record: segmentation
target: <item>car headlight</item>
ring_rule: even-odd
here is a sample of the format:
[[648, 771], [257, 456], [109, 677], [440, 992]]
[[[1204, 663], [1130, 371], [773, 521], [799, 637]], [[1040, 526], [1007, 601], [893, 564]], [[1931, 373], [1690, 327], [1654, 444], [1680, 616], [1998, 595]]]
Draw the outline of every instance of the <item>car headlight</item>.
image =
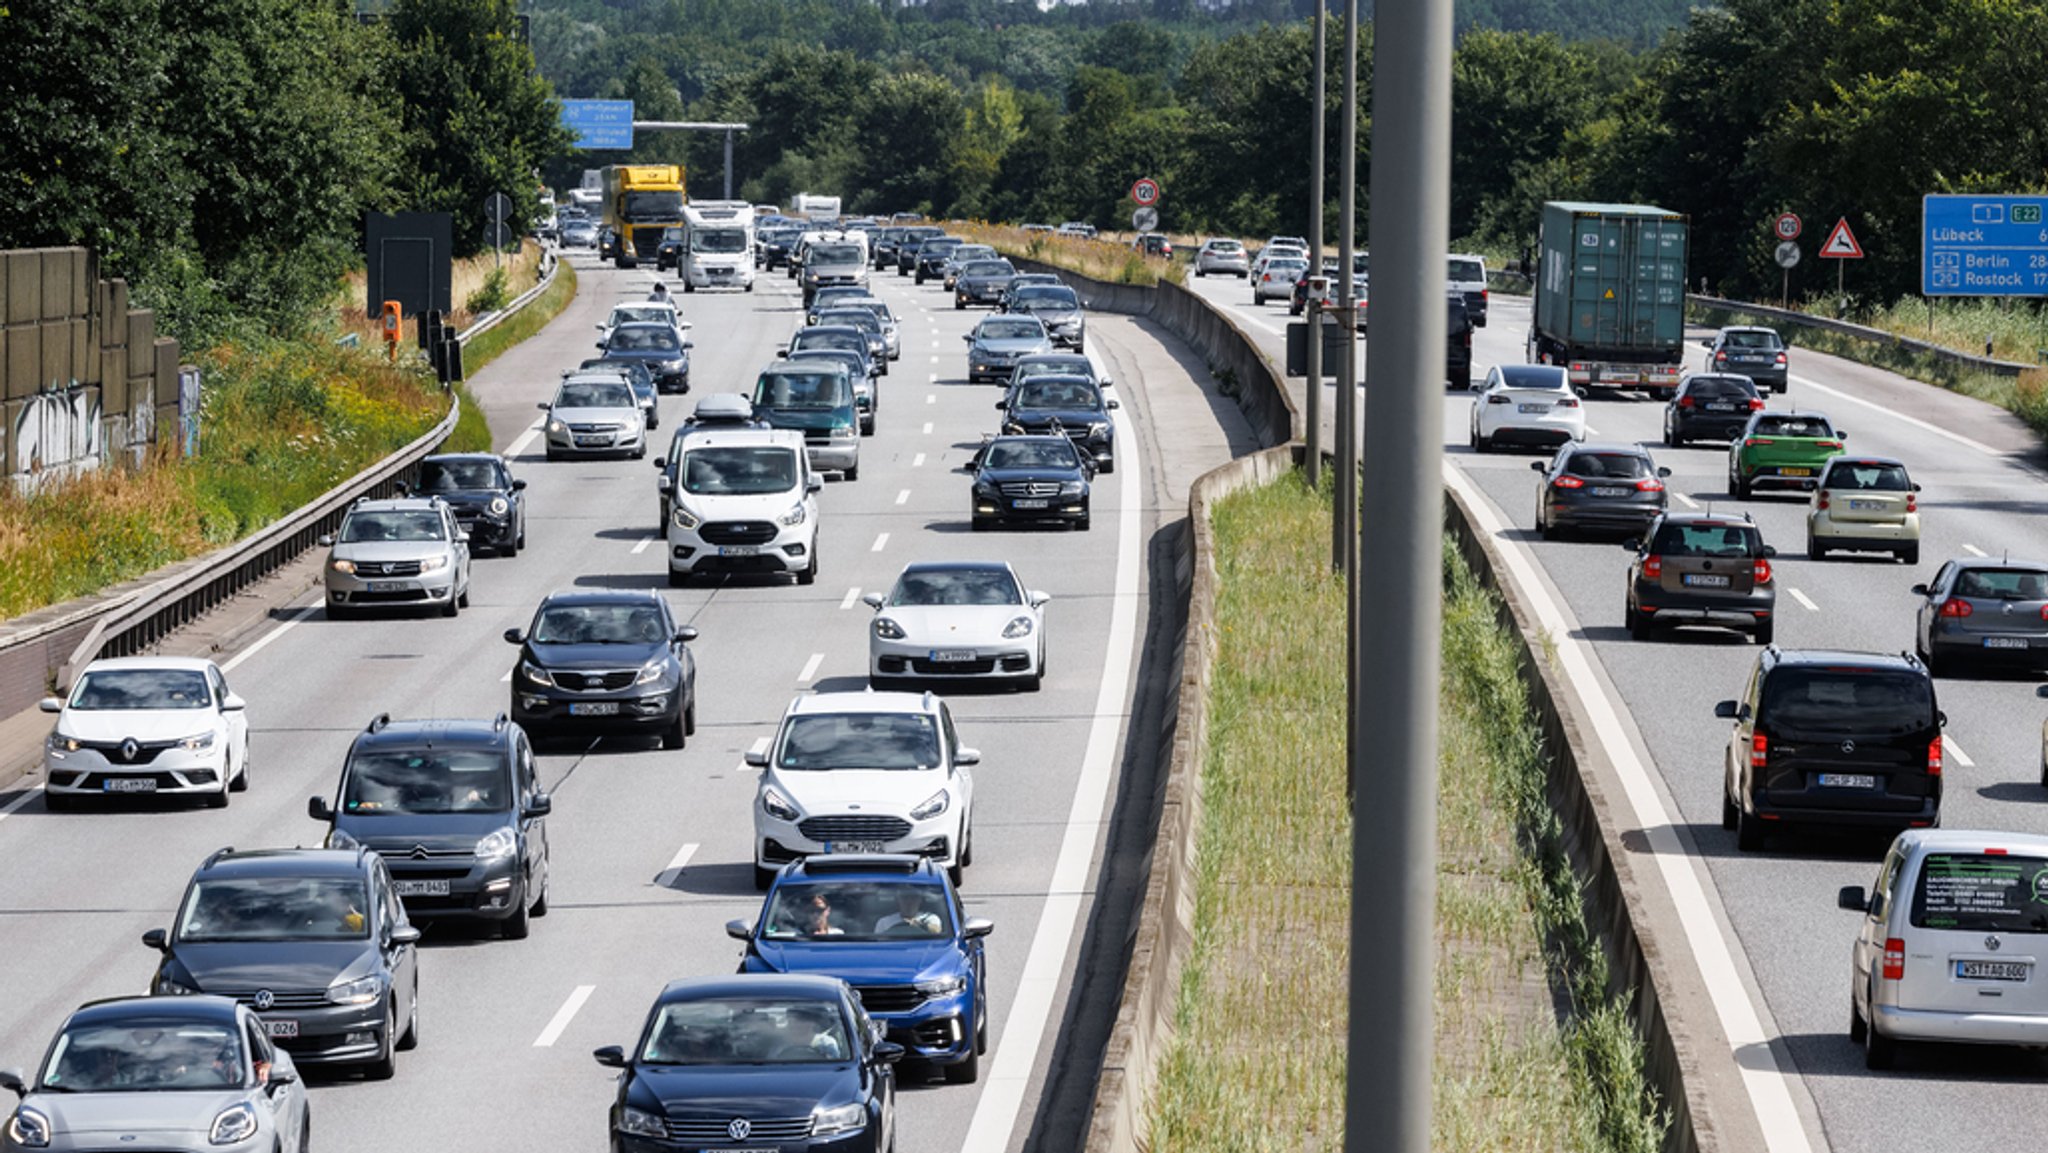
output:
[[760, 802], [764, 811], [777, 819], [787, 821], [797, 821], [801, 815], [789, 800], [773, 788], [763, 788], [761, 795]]
[[1106, 422], [1093, 422], [1088, 427], [1088, 435], [1092, 438], [1100, 439], [1107, 438], [1110, 434], [1110, 425]]
[[856, 1102], [842, 1106], [830, 1108], [820, 1107], [814, 1110], [812, 1132], [814, 1136], [821, 1136], [859, 1130], [865, 1126], [867, 1118], [864, 1103]]
[[493, 516], [502, 516], [508, 512], [510, 507], [509, 502], [503, 497], [494, 497], [488, 506], [489, 514]]
[[634, 1136], [664, 1138], [668, 1135], [663, 1117], [630, 1107], [626, 1107], [621, 1111], [618, 1129], [621, 1133]]
[[1060, 496], [1080, 496], [1086, 491], [1086, 484], [1082, 481], [1066, 481], [1061, 483], [1060, 490]]
[[856, 434], [856, 430], [851, 424], [833, 427], [830, 432], [832, 439], [852, 439]]
[[28, 1148], [40, 1148], [49, 1146], [51, 1138], [51, 1127], [48, 1118], [36, 1109], [23, 1105], [16, 1110], [8, 1125], [8, 1135], [15, 1144]]
[[696, 529], [702, 523], [702, 519], [680, 504], [672, 505], [671, 521], [675, 527], [687, 531]]
[[367, 1004], [377, 1000], [382, 996], [384, 988], [382, 977], [372, 975], [349, 981], [339, 981], [329, 986], [326, 995], [330, 1002], [343, 1005], [356, 1005]]
[[962, 974], [916, 983], [915, 987], [918, 992], [931, 996], [944, 996], [959, 992], [966, 987], [966, 978]]
[[448, 566], [448, 557], [444, 555], [423, 558], [420, 564], [421, 573], [426, 573], [438, 571]]
[[352, 851], [363, 847], [353, 836], [338, 828], [334, 828], [329, 833], [326, 839], [325, 847], [334, 850]]
[[661, 366], [664, 371], [679, 372], [688, 368], [688, 362], [687, 353], [685, 355], [663, 362]]
[[209, 1135], [209, 1143], [216, 1145], [226, 1145], [238, 1143], [247, 1139], [257, 1131], [257, 1116], [252, 1106], [243, 1101], [225, 1109], [214, 1118]]
[[353, 574], [356, 570], [356, 564], [350, 560], [339, 558], [330, 558], [329, 566], [333, 571], [344, 574]]
[[643, 665], [638, 674], [634, 683], [638, 685], [648, 684], [661, 678], [667, 666], [665, 659], [658, 657], [650, 660]]
[[185, 751], [196, 753], [210, 750], [215, 744], [216, 734], [211, 731], [186, 738], [178, 742], [180, 748]]
[[546, 425], [546, 431], [550, 433], [563, 433], [567, 431], [567, 427], [565, 423], [557, 419], [550, 418]]
[[915, 820], [926, 820], [945, 812], [951, 800], [946, 790], [941, 790], [910, 811], [910, 816]]
[[475, 853], [479, 860], [488, 863], [510, 858], [517, 851], [517, 838], [514, 830], [509, 827], [501, 827], [480, 839], [475, 845]]
[[46, 739], [46, 749], [50, 752], [60, 756], [65, 753], [76, 751], [82, 747], [82, 743], [76, 738], [64, 734], [54, 729]]
[[899, 624], [889, 617], [877, 617], [874, 624], [874, 631], [878, 637], [888, 640], [900, 640], [905, 639], [906, 633]]
[[533, 663], [529, 660], [522, 660], [520, 667], [521, 673], [530, 681], [536, 684], [548, 687], [554, 687], [555, 683], [548, 671]]
[[1031, 618], [1027, 616], [1020, 616], [1010, 621], [1003, 631], [1002, 636], [1007, 639], [1013, 639], [1028, 636], [1034, 627]]
[[152, 992], [156, 995], [171, 996], [181, 996], [198, 995], [200, 990], [170, 978], [160, 976], [155, 982]]
[[807, 518], [807, 510], [804, 503], [799, 502], [778, 518], [779, 523], [785, 526], [795, 526], [803, 524]]

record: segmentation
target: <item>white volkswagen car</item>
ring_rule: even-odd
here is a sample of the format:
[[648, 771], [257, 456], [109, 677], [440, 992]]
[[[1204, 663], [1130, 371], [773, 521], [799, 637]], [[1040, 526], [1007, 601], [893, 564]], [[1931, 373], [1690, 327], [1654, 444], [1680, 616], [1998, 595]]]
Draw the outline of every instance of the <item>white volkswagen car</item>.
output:
[[862, 599], [877, 611], [869, 631], [870, 682], [874, 687], [913, 677], [1010, 679], [1033, 691], [1041, 687], [1046, 647], [1043, 607], [1051, 597], [1037, 590], [1026, 590], [1008, 563], [987, 561], [913, 563], [903, 571], [890, 594], [869, 593]]
[[1568, 442], [1584, 441], [1587, 432], [1582, 394], [1573, 389], [1564, 366], [1511, 364], [1493, 367], [1475, 393], [1470, 419], [1469, 442], [1474, 451], [1483, 452], [1499, 446], [1518, 446], [1554, 449]]
[[947, 867], [956, 886], [972, 857], [972, 767], [980, 761], [979, 751], [961, 746], [949, 709], [934, 693], [836, 692], [803, 695], [791, 702], [768, 749], [745, 753], [746, 763], [762, 769], [754, 810], [756, 887], [766, 890], [782, 864], [808, 856], [835, 853], [899, 853], [925, 856]]
[[82, 797], [139, 794], [198, 796], [208, 807], [225, 807], [231, 791], [248, 787], [248, 730], [244, 700], [230, 691], [220, 669], [209, 659], [170, 657], [135, 657], [95, 661], [79, 676], [68, 697], [42, 699], [40, 709], [59, 718], [45, 742], [45, 801], [50, 810], [67, 809]]

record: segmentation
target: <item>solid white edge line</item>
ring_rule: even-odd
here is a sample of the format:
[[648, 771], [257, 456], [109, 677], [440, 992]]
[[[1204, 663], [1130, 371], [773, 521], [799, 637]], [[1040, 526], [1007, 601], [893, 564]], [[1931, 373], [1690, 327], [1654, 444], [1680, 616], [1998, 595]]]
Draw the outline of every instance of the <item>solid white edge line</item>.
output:
[[1819, 611], [1818, 605], [1799, 589], [1795, 587], [1787, 586], [1787, 592], [1805, 608], [1811, 611]]
[[504, 455], [511, 458], [515, 458], [521, 455], [541, 433], [544, 426], [544, 419], [537, 419], [521, 436], [515, 439], [507, 449]]
[[1953, 738], [1944, 734], [1943, 743], [1948, 755], [1954, 758], [1961, 767], [1968, 768], [1974, 767], [1974, 762], [1962, 749]]
[[1696, 960], [1769, 1150], [1775, 1153], [1810, 1153], [1813, 1149], [1789, 1084], [1799, 1075], [1783, 1067], [1745, 986], [1732, 943], [1722, 935], [1713, 909], [1720, 903], [1710, 876], [1703, 875], [1698, 858], [1687, 852], [1651, 780], [1651, 769], [1638, 757], [1616, 705], [1600, 686], [1588, 643], [1575, 637], [1572, 617], [1550, 596], [1525, 545], [1513, 539], [1496, 508], [1475, 483], [1446, 459], [1442, 468], [1445, 482], [1460, 491], [1481, 523], [1478, 529], [1495, 540], [1512, 578], [1536, 614], [1564, 672], [1577, 688], [1588, 715], [1592, 737], [1607, 754], [1629, 804], [1637, 831], [1647, 840], [1649, 856], [1671, 897], [1689, 948], [1667, 952], [1675, 964], [1683, 953]]
[[654, 884], [665, 886], [672, 885], [700, 847], [699, 843], [684, 843], [665, 868], [658, 874]]
[[[962, 1148], [963, 1153], [1001, 1153], [1009, 1148], [1057, 997], [1065, 985], [1066, 957], [1089, 893], [1092, 859], [1107, 803], [1123, 725], [1123, 710], [1132, 675], [1137, 621], [1141, 606], [1139, 588], [1139, 539], [1142, 527], [1137, 467], [1120, 469], [1118, 545], [1112, 612], [1103, 672], [1083, 761], [1040, 920], [1034, 932], [1016, 996], [1005, 1021]], [[1131, 435], [1120, 421], [1114, 434], [1118, 459], [1136, 461]]]
[[631, 555], [639, 555], [645, 551], [657, 538], [655, 534], [648, 534], [641, 539], [631, 550]]
[[851, 608], [853, 604], [858, 602], [861, 590], [859, 586], [853, 586], [847, 591], [839, 606], [842, 610]]
[[321, 610], [322, 604], [305, 605], [297, 610], [287, 619], [246, 648], [219, 665], [223, 674], [229, 673], [291, 629]]
[[570, 994], [566, 1000], [533, 1043], [533, 1047], [551, 1047], [559, 1038], [594, 991], [594, 985], [578, 985]]
[[20, 809], [27, 805], [29, 801], [39, 794], [42, 790], [32, 787], [26, 787], [21, 793], [3, 807], [0, 807], [0, 821], [4, 821]]
[[1804, 376], [1789, 375], [1788, 379], [1807, 387], [1885, 415], [1917, 429], [1946, 439], [1954, 443], [2008, 463], [2039, 480], [2047, 474], [1989, 445], [1842, 390], [1825, 385]]
[[808, 684], [814, 679], [822, 664], [825, 654], [821, 653], [813, 653], [807, 660], [797, 679], [800, 684]]

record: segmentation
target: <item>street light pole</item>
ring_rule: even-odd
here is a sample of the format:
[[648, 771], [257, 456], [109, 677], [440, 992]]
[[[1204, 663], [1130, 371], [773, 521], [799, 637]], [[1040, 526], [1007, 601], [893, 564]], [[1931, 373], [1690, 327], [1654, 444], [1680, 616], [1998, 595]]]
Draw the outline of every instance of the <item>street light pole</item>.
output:
[[[1345, 1149], [1350, 1153], [1428, 1153], [1430, 1147], [1439, 675], [1442, 579], [1442, 374], [1446, 335], [1452, 6], [1437, 0], [1377, 0], [1374, 62], [1372, 218], [1373, 279], [1378, 287], [1367, 378], [1376, 386], [1365, 436], [1365, 483], [1376, 496], [1365, 516], [1375, 558], [1353, 583], [1354, 611], [1369, 605], [1352, 652], [1350, 691], [1357, 723], [1349, 749], [1354, 819]], [[1362, 747], [1355, 734], [1372, 733], [1371, 750]]]
[[[1358, 421], [1357, 364], [1353, 284], [1348, 272], [1355, 258], [1355, 225], [1356, 177], [1358, 0], [1346, 0], [1343, 97], [1340, 115], [1340, 204], [1338, 274], [1338, 327], [1344, 336], [1344, 355], [1338, 366], [1335, 403], [1335, 513], [1334, 567], [1349, 580], [1356, 567], [1358, 486], [1356, 429]], [[1355, 638], [1355, 622], [1347, 622], [1347, 641]], [[1351, 726], [1347, 717], [1347, 737]]]
[[[1326, 44], [1327, 0], [1315, 0], [1310, 161], [1311, 212], [1308, 227], [1310, 275], [1315, 275], [1321, 269], [1325, 199], [1325, 162], [1324, 151], [1327, 59]], [[1318, 293], [1305, 293], [1307, 391], [1304, 472], [1310, 490], [1319, 489], [1321, 474], [1323, 360], [1322, 355], [1322, 320]]]

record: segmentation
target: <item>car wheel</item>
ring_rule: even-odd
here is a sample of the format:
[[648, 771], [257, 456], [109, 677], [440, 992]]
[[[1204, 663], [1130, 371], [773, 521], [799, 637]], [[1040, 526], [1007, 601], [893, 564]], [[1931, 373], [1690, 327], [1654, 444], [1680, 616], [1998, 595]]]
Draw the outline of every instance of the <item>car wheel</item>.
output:
[[965, 1060], [943, 1067], [944, 1080], [949, 1084], [972, 1084], [978, 1080], [979, 1066], [979, 1053], [971, 1048]]
[[1752, 492], [1752, 485], [1747, 481], [1736, 475], [1731, 481], [1731, 488], [1734, 494], [1738, 499], [1747, 500], [1751, 498]]
[[366, 1079], [377, 1081], [389, 1080], [395, 1073], [395, 1060], [397, 1021], [394, 1003], [387, 1006], [386, 1020], [379, 1055], [365, 1067]]
[[679, 588], [687, 586], [690, 574], [671, 568], [668, 572], [668, 587]]
[[[54, 813], [75, 811], [77, 803], [75, 798], [70, 795], [50, 792], [46, 789], [44, 794], [45, 806], [46, 811]], [[2044, 767], [2044, 784], [2048, 784], [2048, 767]]]
[[1774, 620], [1767, 620], [1757, 625], [1753, 632], [1753, 637], [1758, 645], [1767, 646], [1773, 643], [1774, 637]]
[[230, 789], [235, 792], [247, 792], [250, 783], [248, 766], [247, 762], [248, 758], [245, 750], [241, 763], [236, 766], [230, 778]]
[[327, 618], [331, 621], [338, 621], [350, 619], [351, 610], [347, 607], [337, 603], [330, 602], [326, 607], [325, 612]]
[[672, 723], [664, 727], [661, 734], [661, 747], [666, 750], [678, 750], [686, 747], [687, 737], [687, 719], [684, 712], [679, 710]]
[[1763, 849], [1765, 834], [1762, 820], [1744, 810], [1739, 810], [1737, 816], [1737, 838], [1738, 848], [1744, 852], [1754, 852]]
[[1724, 782], [1724, 791], [1721, 818], [1721, 825], [1724, 830], [1735, 831], [1738, 826], [1740, 814], [1740, 808], [1726, 792]]
[[966, 306], [964, 300], [956, 296], [955, 303], [956, 311], [963, 310]]
[[753, 883], [757, 891], [766, 891], [771, 887], [776, 875], [776, 870], [756, 864], [753, 868]]
[[217, 790], [204, 794], [203, 803], [206, 808], [213, 809], [225, 809], [230, 803], [230, 779], [224, 776]]
[[818, 575], [817, 542], [814, 537], [811, 548], [808, 566], [797, 573], [797, 582], [799, 586], [809, 586], [814, 584]]
[[543, 878], [540, 891], [537, 897], [530, 907], [529, 912], [532, 917], [544, 917], [549, 910], [549, 888], [552, 880], [547, 867], [546, 857], [543, 859]]
[[1866, 1024], [1864, 1042], [1866, 1067], [1873, 1070], [1884, 1070], [1892, 1068], [1896, 1061], [1898, 1046], [1896, 1041], [1883, 1035], [1873, 1027]]
[[1643, 641], [1650, 639], [1651, 630], [1648, 618], [1631, 604], [1625, 607], [1625, 625], [1632, 640]]
[[859, 467], [857, 464], [848, 468], [844, 472], [844, 479], [849, 482], [857, 481], [859, 476]]
[[1860, 1009], [1857, 1005], [1852, 994], [1850, 1008], [1849, 1038], [1852, 1044], [1862, 1045], [1866, 1043], [1867, 1026]]
[[1917, 565], [1919, 561], [1919, 548], [1916, 544], [1899, 550], [1896, 554], [1899, 560], [1908, 565]]
[[509, 940], [525, 940], [530, 934], [530, 913], [522, 894], [521, 902], [512, 914], [500, 923], [500, 937]]
[[989, 527], [989, 523], [986, 519], [979, 516], [970, 515], [970, 522], [971, 531], [980, 532], [987, 531]]
[[1781, 382], [1773, 384], [1773, 390], [1775, 394], [1781, 395], [1788, 391], [1789, 384]]
[[1827, 552], [1809, 530], [1806, 540], [1806, 555], [1809, 560], [1818, 561], [1823, 560]]
[[513, 548], [514, 555], [527, 546], [527, 542], [525, 522], [522, 515], [516, 539]]
[[459, 597], [453, 594], [451, 589], [451, 594], [449, 598], [440, 608], [440, 615], [451, 618], [458, 616], [460, 611]]
[[417, 982], [415, 978], [406, 1028], [395, 1046], [398, 1050], [409, 1051], [416, 1049], [419, 1042], [419, 1033], [417, 987]]
[[457, 599], [459, 607], [465, 609], [469, 607], [470, 603], [470, 587], [466, 581]]

